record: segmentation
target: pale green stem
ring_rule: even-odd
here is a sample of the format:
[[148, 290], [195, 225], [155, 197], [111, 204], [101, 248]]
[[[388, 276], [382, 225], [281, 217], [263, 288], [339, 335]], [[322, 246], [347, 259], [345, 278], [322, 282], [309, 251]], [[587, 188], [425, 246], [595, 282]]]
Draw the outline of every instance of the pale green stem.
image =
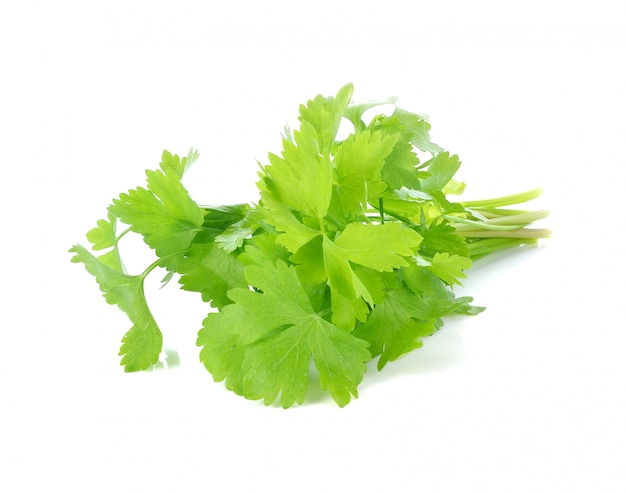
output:
[[484, 257], [484, 256], [506, 249], [515, 248], [524, 245], [532, 245], [537, 243], [537, 238], [488, 238], [474, 241], [468, 243], [470, 254], [473, 260]]
[[182, 254], [187, 250], [182, 250], [180, 251], [174, 252], [163, 257], [157, 259], [144, 270], [140, 276], [145, 279], [150, 272], [151, 272], [163, 262], [169, 259]]
[[543, 191], [540, 187], [532, 190], [516, 194], [491, 199], [461, 202], [462, 205], [469, 208], [484, 208], [498, 207], [517, 204], [529, 201], [539, 197]]
[[518, 228], [518, 229], [502, 231], [503, 230], [457, 230], [457, 233], [462, 236], [468, 238], [535, 238], [533, 239], [542, 238], [547, 238], [551, 237], [551, 229], [544, 229]]
[[543, 219], [549, 216], [550, 212], [547, 210], [538, 210], [540, 211], [525, 212], [521, 212], [517, 214], [513, 215], [506, 215], [499, 217], [494, 218], [489, 220], [489, 224], [498, 224], [502, 225], [511, 224], [529, 224], [536, 221]]

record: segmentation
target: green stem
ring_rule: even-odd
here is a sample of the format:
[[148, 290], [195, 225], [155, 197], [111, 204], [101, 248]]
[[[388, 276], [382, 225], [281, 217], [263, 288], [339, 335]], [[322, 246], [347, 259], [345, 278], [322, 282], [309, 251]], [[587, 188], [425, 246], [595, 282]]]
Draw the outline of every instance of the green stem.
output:
[[487, 221], [481, 221], [445, 215], [445, 218], [454, 223], [461, 223], [455, 226], [458, 231], [469, 230], [513, 230], [522, 228], [530, 224], [546, 217], [549, 215], [548, 211], [537, 211], [510, 216], [506, 216], [490, 219]]
[[473, 215], [479, 215], [489, 219], [504, 216], [511, 216], [515, 215], [528, 213], [528, 211], [515, 209], [508, 209], [493, 207], [495, 208], [466, 208], [467, 212]]
[[488, 238], [474, 241], [468, 243], [471, 258], [474, 260], [481, 258], [493, 253], [507, 249], [515, 248], [524, 245], [532, 245], [537, 243], [537, 238]]
[[497, 224], [501, 225], [514, 224], [529, 224], [534, 222], [545, 218], [549, 216], [550, 212], [547, 210], [538, 210], [540, 211], [524, 212], [520, 212], [516, 214], [506, 214], [489, 220], [489, 224]]
[[[518, 225], [520, 224], [493, 224], [492, 221], [478, 221], [446, 215], [444, 215], [444, 218], [454, 223], [455, 227], [458, 231], [462, 231], [465, 224], [465, 229], [476, 230], [500, 230], [504, 231], [518, 229], [526, 224]], [[460, 222], [460, 226], [456, 224]]]
[[174, 252], [159, 258], [156, 260], [145, 269], [140, 276], [144, 279], [157, 267], [159, 267], [161, 263], [174, 257], [183, 254], [187, 250], [182, 250], [180, 251]]
[[547, 238], [551, 237], [551, 230], [538, 228], [534, 229], [528, 228], [518, 228], [518, 229], [502, 231], [503, 230], [493, 230], [489, 231], [485, 230], [457, 230], [457, 233], [462, 236], [468, 238], [515, 238], [520, 239], [525, 238], [530, 239]]
[[520, 193], [496, 198], [491, 199], [481, 200], [462, 202], [462, 205], [469, 208], [484, 208], [498, 207], [517, 204], [529, 201], [539, 197], [542, 193], [543, 190], [540, 188], [535, 189]]
[[121, 239], [128, 233], [131, 231], [131, 227], [129, 227], [123, 231], [117, 236], [116, 237], [114, 241], [114, 248], [118, 248], [118, 244]]
[[318, 224], [318, 228], [323, 235], [327, 234], [326, 233], [326, 228], [324, 219], [322, 216], [318, 216], [317, 218]]

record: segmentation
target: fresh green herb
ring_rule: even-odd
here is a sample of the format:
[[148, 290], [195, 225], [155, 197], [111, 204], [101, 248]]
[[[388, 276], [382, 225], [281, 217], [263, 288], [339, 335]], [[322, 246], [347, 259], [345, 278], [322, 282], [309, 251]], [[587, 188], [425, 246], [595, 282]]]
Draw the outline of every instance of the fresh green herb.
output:
[[[166, 282], [176, 275], [183, 290], [198, 292], [212, 307], [198, 334], [200, 359], [216, 381], [225, 381], [227, 388], [249, 399], [262, 400], [268, 405], [277, 400], [286, 408], [303, 402], [312, 373], [340, 407], [347, 405], [356, 394], [370, 360], [377, 358], [378, 369], [422, 345], [422, 340], [442, 327], [444, 317], [453, 313], [475, 315], [484, 309], [470, 305], [472, 297], [458, 297], [452, 292], [474, 260], [502, 249], [535, 243], [550, 231], [527, 227], [548, 214], [544, 211], [527, 211], [507, 208], [537, 198], [539, 190], [484, 201], [460, 202], [449, 197], [462, 192], [465, 185], [453, 179], [460, 165], [459, 158], [431, 142], [427, 118], [396, 107], [391, 114], [382, 114], [367, 122], [362, 118], [365, 110], [395, 103], [395, 98], [364, 104], [351, 104], [353, 86], [345, 85], [334, 98], [318, 96], [299, 108], [299, 129], [286, 132], [281, 155], [271, 154], [259, 173], [259, 202], [206, 208], [195, 203], [181, 182], [185, 172], [199, 155], [193, 150], [183, 159], [164, 151], [159, 169], [147, 172], [147, 185], [122, 194], [108, 207], [108, 216], [86, 235], [92, 251], [78, 244], [71, 249], [73, 262], [80, 262], [94, 276], [108, 303], [117, 305], [133, 323], [123, 339], [120, 353], [125, 371], [147, 370], [156, 364], [162, 351], [162, 336], [144, 294], [145, 277], [158, 267], [166, 269]], [[125, 271], [117, 242], [129, 232], [139, 234], [157, 256], [141, 273], [133, 276]], [[341, 141], [337, 136], [342, 120], [351, 123], [354, 131]]]

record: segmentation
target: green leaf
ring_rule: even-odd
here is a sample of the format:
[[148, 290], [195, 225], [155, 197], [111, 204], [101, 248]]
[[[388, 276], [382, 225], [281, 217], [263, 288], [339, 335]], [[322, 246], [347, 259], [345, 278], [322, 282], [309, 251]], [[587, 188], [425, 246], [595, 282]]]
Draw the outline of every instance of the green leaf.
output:
[[422, 238], [418, 233], [396, 221], [395, 223], [375, 224], [350, 223], [334, 242], [335, 246], [340, 249], [344, 257], [354, 263], [380, 271], [388, 271], [408, 265], [405, 257], [414, 256]]
[[401, 123], [411, 134], [411, 142], [419, 149], [425, 152], [429, 152], [436, 154], [443, 151], [441, 147], [431, 142], [430, 134], [429, 134], [431, 127], [427, 117], [424, 115], [413, 113], [400, 108], [396, 108], [392, 116], [398, 118]]
[[105, 265], [119, 272], [125, 272], [124, 266], [121, 261], [119, 250], [115, 247], [108, 252], [97, 257], [100, 262]]
[[293, 255], [289, 258], [290, 262], [294, 264], [299, 277], [303, 284], [317, 284], [326, 283], [327, 279], [322, 246], [322, 237], [318, 236], [300, 248], [297, 253]]
[[235, 255], [227, 253], [217, 243], [196, 243], [191, 246], [178, 266], [178, 272], [182, 274], [179, 281], [182, 289], [201, 293], [203, 301], [210, 302], [213, 307], [220, 308], [231, 302], [227, 295], [228, 290], [238, 287], [246, 287], [247, 283], [243, 271], [244, 265], [236, 259]]
[[178, 155], [173, 155], [167, 150], [163, 151], [162, 158], [160, 165], [161, 170], [167, 173], [168, 170], [172, 170], [180, 180], [184, 174], [197, 159], [199, 157], [199, 153], [195, 150], [191, 149], [187, 157], [180, 158]]
[[276, 200], [270, 195], [262, 193], [263, 200], [261, 210], [264, 214], [263, 220], [268, 224], [276, 228], [276, 230], [282, 233], [277, 239], [278, 243], [287, 248], [290, 252], [295, 253], [304, 245], [322, 233], [319, 229], [312, 228], [302, 223], [287, 206]]
[[110, 214], [108, 216], [108, 220], [101, 219], [97, 221], [97, 226], [89, 231], [86, 236], [88, 240], [92, 245], [92, 250], [101, 250], [115, 246], [117, 242], [116, 227], [115, 228], [116, 219], [114, 215]]
[[367, 130], [348, 137], [338, 148], [334, 161], [336, 173], [335, 198], [346, 216], [355, 216], [359, 214], [368, 201], [372, 202], [377, 201], [387, 186], [381, 179], [381, 170], [385, 162], [385, 158], [390, 154], [398, 138], [398, 134], [387, 135], [382, 132], [372, 132]]
[[422, 337], [430, 336], [436, 329], [436, 319], [419, 320], [420, 312], [415, 309], [417, 302], [415, 294], [403, 287], [397, 289], [389, 290], [382, 302], [376, 305], [366, 322], [357, 328], [352, 334], [363, 339], [370, 344], [370, 351], [373, 357], [380, 355], [377, 365], [378, 370], [382, 370], [386, 364], [415, 349], [422, 347]]
[[466, 185], [464, 182], [461, 182], [454, 179], [451, 179], [444, 187], [442, 191], [445, 195], [461, 195], [465, 189]]
[[419, 189], [420, 184], [419, 179], [422, 175], [415, 167], [420, 163], [409, 140], [409, 135], [405, 134], [402, 138], [397, 141], [392, 151], [387, 157], [381, 172], [381, 176], [383, 180], [387, 185], [389, 189], [399, 189], [403, 187], [414, 189]]
[[483, 310], [481, 307], [474, 307], [469, 304], [474, 300], [470, 297], [461, 297], [457, 298], [443, 280], [426, 267], [414, 264], [407, 268], [402, 268], [402, 277], [405, 284], [417, 297], [414, 307], [415, 312], [415, 316], [421, 320], [438, 319], [453, 313], [460, 313], [470, 315], [476, 314]]
[[246, 398], [254, 400], [263, 399], [266, 405], [272, 404], [280, 393], [280, 403], [285, 409], [296, 403], [301, 404], [304, 400], [306, 394], [311, 356], [311, 348], [308, 340], [311, 331], [320, 330], [311, 322], [290, 326], [248, 346], [241, 363], [242, 380], [241, 387]]
[[449, 285], [456, 284], [461, 284], [459, 280], [466, 277], [463, 271], [471, 266], [473, 262], [469, 258], [446, 252], [437, 252], [433, 257], [428, 268], [431, 271]]
[[356, 320], [364, 321], [367, 316], [368, 308], [365, 302], [357, 292], [355, 285], [355, 275], [348, 259], [343, 252], [328, 238], [324, 236], [322, 244], [324, 266], [331, 291], [332, 320], [335, 325], [348, 332], [353, 331]]
[[310, 125], [316, 131], [316, 140], [321, 154], [327, 155], [331, 152], [340, 124], [342, 118], [351, 99], [353, 91], [353, 84], [346, 84], [340, 89], [335, 97], [330, 97], [326, 98], [320, 95], [308, 101], [307, 105], [301, 105], [299, 120], [304, 124]]
[[244, 219], [251, 209], [251, 207], [247, 204], [236, 204], [232, 205], [227, 205], [207, 207], [203, 207], [204, 218], [203, 229], [212, 230], [218, 232], [223, 232], [227, 227]]
[[273, 231], [255, 235], [250, 239], [245, 242], [244, 250], [237, 258], [244, 266], [255, 265], [263, 265], [266, 261], [274, 262], [279, 259], [289, 264], [290, 253], [286, 248], [279, 244], [277, 240], [280, 235]]
[[216, 237], [225, 232], [230, 226], [243, 220], [249, 214], [252, 209], [248, 204], [237, 204], [230, 205], [207, 207], [206, 206], [201, 209], [204, 215], [204, 219], [201, 229], [194, 238], [193, 242], [210, 242], [215, 241]]
[[446, 151], [438, 154], [426, 163], [427, 169], [430, 176], [422, 180], [422, 190], [429, 193], [437, 191], [441, 192], [458, 170], [461, 164], [457, 155], [451, 155]]
[[388, 189], [394, 189], [398, 190], [404, 188], [415, 189], [419, 190], [420, 186], [419, 178], [424, 174], [416, 168], [420, 164], [412, 143], [413, 135], [401, 121], [397, 116], [387, 117], [382, 115], [372, 121], [370, 127], [373, 131], [382, 132], [388, 135], [393, 134], [398, 135], [398, 139], [393, 148], [392, 152], [386, 157], [384, 165], [381, 171], [382, 180], [387, 184]]
[[333, 173], [330, 159], [330, 155], [343, 113], [353, 90], [350, 84], [341, 89], [336, 98], [325, 98], [319, 96], [309, 102], [307, 106], [301, 106], [300, 111], [301, 127], [288, 139], [283, 139], [283, 148], [282, 157], [269, 153], [270, 165], [266, 166], [259, 186], [266, 202], [269, 195], [289, 208], [311, 217], [323, 218], [328, 210], [332, 193]]
[[294, 132], [295, 144], [287, 140], [283, 140], [283, 150], [282, 157], [269, 153], [270, 164], [264, 168], [265, 175], [262, 180], [265, 189], [278, 201], [290, 208], [312, 217], [321, 217], [325, 216], [329, 206], [332, 189], [332, 170], [329, 154], [321, 154], [315, 128], [305, 122], [298, 131]]
[[347, 331], [353, 330], [356, 320], [365, 321], [369, 310], [366, 301], [372, 304], [380, 287], [379, 283], [374, 283], [372, 279], [363, 277], [363, 271], [355, 272], [352, 263], [381, 272], [391, 272], [396, 268], [410, 265], [405, 258], [415, 254], [421, 238], [416, 232], [398, 223], [374, 224], [350, 223], [334, 242], [324, 236], [322, 247], [325, 268], [329, 284], [331, 288], [332, 320], [339, 327]]
[[109, 213], [108, 220], [101, 219], [97, 221], [97, 226], [89, 231], [86, 236], [88, 240], [92, 245], [92, 250], [101, 250], [111, 248], [111, 250], [99, 256], [98, 260], [104, 264], [119, 272], [124, 272], [117, 244], [119, 238], [116, 233], [116, 224], [117, 220], [115, 216]]
[[268, 262], [261, 266], [255, 265], [246, 268], [247, 281], [258, 290], [234, 289], [229, 294], [235, 303], [223, 307], [221, 312], [208, 314], [198, 338], [198, 345], [202, 346], [201, 360], [217, 381], [226, 380], [226, 387], [250, 399], [263, 399], [267, 406], [278, 398], [284, 408], [303, 402], [306, 392], [309, 364], [312, 358], [319, 375], [322, 388], [329, 392], [338, 405], [343, 406], [358, 395], [357, 387], [365, 371], [365, 362], [370, 358], [366, 342], [340, 330], [312, 308], [309, 296], [299, 280], [294, 267], [279, 261], [275, 265]]
[[366, 126], [362, 119], [364, 112], [377, 106], [394, 104], [397, 100], [397, 97], [392, 96], [383, 100], [377, 101], [369, 101], [364, 103], [350, 104], [346, 109], [344, 115], [354, 126], [357, 131], [363, 130]]
[[148, 183], [148, 189], [140, 187], [127, 193], [121, 194], [119, 199], [115, 199], [109, 209], [110, 213], [116, 216], [123, 222], [130, 225], [131, 230], [141, 234], [148, 245], [155, 250], [158, 257], [163, 258], [168, 257], [166, 261], [162, 264], [170, 270], [175, 270], [177, 264], [202, 227], [204, 220], [203, 212], [190, 197], [181, 183], [178, 175], [172, 170], [165, 171], [147, 171]]
[[77, 263], [83, 263], [87, 271], [95, 277], [108, 304], [116, 304], [128, 317], [133, 325], [123, 338], [119, 355], [123, 356], [121, 363], [127, 372], [145, 370], [157, 362], [162, 348], [162, 335], [148, 307], [143, 288], [144, 276], [130, 276], [116, 271], [96, 258], [86, 249], [80, 245], [76, 245], [69, 251], [75, 254], [70, 261]]
[[424, 238], [420, 245], [420, 254], [424, 255], [430, 258], [439, 252], [447, 252], [465, 257], [469, 257], [469, 249], [465, 239], [460, 235], [456, 233], [456, 229], [446, 222], [439, 222], [428, 226], [425, 224], [414, 228]]
[[393, 288], [397, 287], [398, 277], [396, 272], [380, 272], [373, 269], [362, 267], [357, 265], [353, 267], [355, 278], [355, 288], [357, 296], [362, 296], [365, 301], [372, 307], [377, 304], [382, 302], [387, 288]]
[[259, 211], [251, 210], [240, 220], [231, 224], [215, 238], [215, 242], [219, 244], [227, 253], [231, 253], [243, 246], [244, 240], [250, 238], [255, 231], [259, 228], [259, 221], [262, 215]]
[[[384, 213], [392, 215], [399, 218], [404, 222], [408, 224], [420, 224], [424, 215], [426, 210], [431, 207], [430, 202], [406, 200], [398, 199], [395, 194], [386, 194], [383, 198], [383, 207]], [[437, 211], [437, 215], [440, 216], [440, 211]]]

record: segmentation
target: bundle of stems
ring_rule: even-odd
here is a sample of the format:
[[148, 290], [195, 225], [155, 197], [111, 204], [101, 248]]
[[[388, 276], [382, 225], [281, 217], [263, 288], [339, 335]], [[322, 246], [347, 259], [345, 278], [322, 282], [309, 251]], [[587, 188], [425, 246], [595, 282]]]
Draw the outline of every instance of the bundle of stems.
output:
[[523, 245], [537, 244], [539, 239], [551, 237], [551, 229], [531, 227], [534, 223], [549, 216], [549, 210], [528, 210], [510, 209], [509, 206], [525, 203], [539, 197], [542, 192], [541, 187], [521, 193], [484, 200], [467, 201], [461, 203], [468, 213], [461, 215], [449, 215], [443, 216], [454, 225], [457, 233], [466, 238], [472, 259], [477, 259], [494, 252]]

